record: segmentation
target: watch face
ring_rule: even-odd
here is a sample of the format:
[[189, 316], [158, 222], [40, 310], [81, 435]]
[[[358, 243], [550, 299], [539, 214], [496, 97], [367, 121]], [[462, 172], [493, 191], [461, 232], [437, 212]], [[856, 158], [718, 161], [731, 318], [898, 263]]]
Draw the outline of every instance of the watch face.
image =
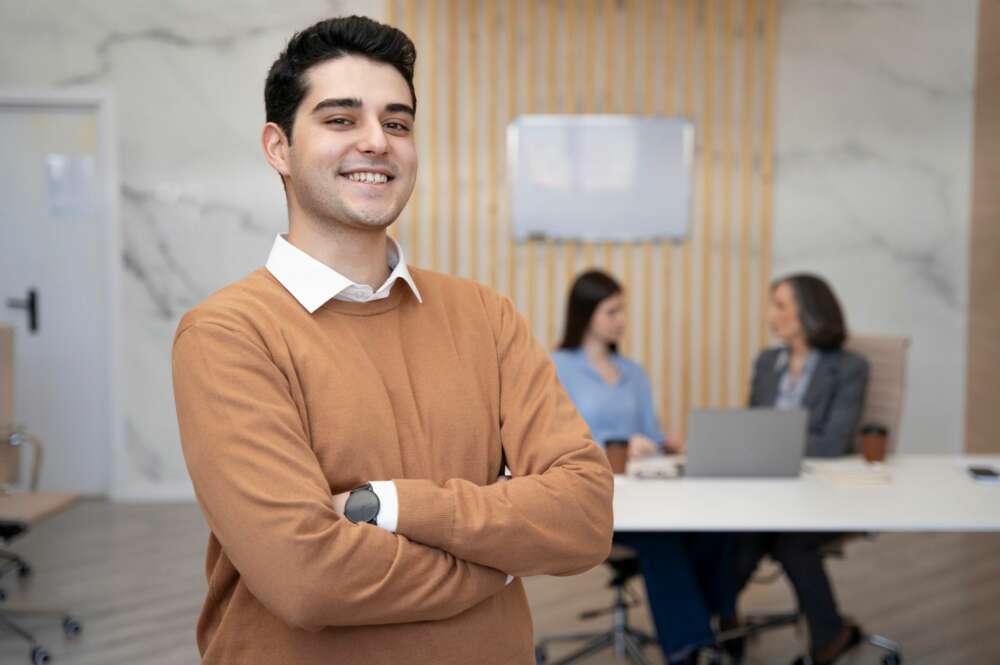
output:
[[352, 522], [359, 523], [364, 523], [372, 521], [377, 515], [379, 511], [379, 501], [375, 493], [370, 489], [365, 488], [358, 491], [353, 492], [349, 497], [345, 507], [345, 514]]

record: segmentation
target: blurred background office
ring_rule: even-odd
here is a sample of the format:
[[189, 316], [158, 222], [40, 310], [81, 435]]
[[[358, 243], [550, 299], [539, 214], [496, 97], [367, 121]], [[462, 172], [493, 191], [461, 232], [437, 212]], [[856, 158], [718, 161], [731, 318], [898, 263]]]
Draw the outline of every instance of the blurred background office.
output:
[[[993, 0], [870, 2], [851, 0], [399, 0], [369, 1], [159, 0], [0, 0], [0, 115], [32, 98], [97, 109], [76, 128], [32, 129], [53, 142], [46, 154], [91, 157], [69, 163], [85, 176], [64, 176], [52, 159], [36, 168], [92, 189], [85, 209], [48, 201], [49, 232], [75, 240], [56, 257], [17, 264], [4, 247], [24, 247], [36, 237], [24, 209], [0, 215], [0, 297], [20, 301], [41, 282], [92, 285], [91, 304], [74, 315], [91, 326], [86, 334], [64, 336], [16, 367], [15, 383], [35, 387], [16, 394], [14, 421], [38, 433], [48, 446], [39, 488], [111, 499], [76, 505], [54, 523], [94, 546], [83, 562], [60, 559], [57, 529], [44, 526], [22, 541], [35, 561], [37, 584], [91, 620], [84, 639], [121, 641], [107, 655], [84, 643], [58, 662], [155, 662], [139, 644], [161, 644], [164, 662], [194, 662], [193, 625], [199, 602], [204, 533], [180, 450], [170, 382], [170, 343], [180, 315], [211, 292], [262, 265], [275, 235], [287, 227], [282, 189], [259, 150], [265, 72], [292, 32], [331, 15], [359, 13], [400, 26], [416, 42], [420, 171], [416, 192], [393, 230], [415, 265], [481, 280], [511, 296], [548, 349], [557, 346], [568, 286], [581, 271], [595, 266], [620, 278], [627, 292], [629, 328], [620, 346], [648, 375], [661, 424], [682, 433], [691, 407], [743, 405], [755, 355], [769, 343], [764, 317], [771, 278], [800, 270], [820, 274], [837, 290], [855, 332], [908, 336], [911, 342], [898, 451], [908, 453], [1000, 452], [1000, 298], [1000, 186], [1000, 2]], [[690, 235], [685, 240], [630, 243], [512, 240], [505, 131], [520, 114], [683, 115], [696, 126]], [[942, 610], [909, 617], [912, 662], [948, 663], [922, 625], [968, 612], [972, 627], [948, 633], [997, 653], [1000, 619], [977, 615], [1000, 590], [977, 596], [970, 576], [967, 592]], [[975, 557], [999, 558], [996, 535], [887, 537], [871, 557], [953, 552], [940, 570], [966, 568]], [[575, 583], [602, 594], [602, 572], [532, 591], [538, 630], [569, 625], [573, 612], [560, 604]], [[46, 399], [46, 387], [88, 372], [98, 378], [73, 389], [89, 393], [86, 437], [79, 416]], [[114, 572], [100, 544], [131, 560], [144, 559], [163, 585], [143, 587], [140, 572], [94, 591], [102, 575]], [[3, 142], [4, 200], [17, 195], [12, 174], [33, 167], [19, 142]], [[147, 596], [166, 613], [150, 608], [133, 637], [117, 594]], [[14, 326], [18, 349], [34, 345], [23, 308], [0, 309], [0, 322]], [[838, 588], [845, 597], [864, 588], [857, 560]], [[996, 565], [976, 569], [985, 578], [1000, 579]], [[20, 653], [0, 634], [0, 655]], [[41, 365], [50, 375], [43, 381], [26, 378]], [[46, 330], [46, 297], [42, 291], [40, 329]], [[88, 237], [73, 225], [82, 218], [94, 232]], [[908, 567], [916, 578], [933, 571]]]

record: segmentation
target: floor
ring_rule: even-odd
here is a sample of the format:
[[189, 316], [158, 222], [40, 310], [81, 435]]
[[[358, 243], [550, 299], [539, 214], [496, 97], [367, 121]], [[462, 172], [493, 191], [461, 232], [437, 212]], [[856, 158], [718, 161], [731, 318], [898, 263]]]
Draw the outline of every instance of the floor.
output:
[[[35, 574], [22, 585], [13, 574], [2, 580], [11, 604], [45, 603], [70, 609], [84, 624], [84, 633], [75, 641], [64, 641], [57, 623], [39, 618], [23, 621], [51, 651], [54, 665], [192, 665], [198, 662], [193, 630], [204, 592], [203, 557], [207, 531], [196, 506], [188, 503], [150, 504], [114, 504], [103, 501], [88, 501], [43, 524], [16, 545], [15, 549], [31, 561]], [[883, 534], [873, 540], [852, 542], [844, 559], [829, 562], [842, 608], [870, 631], [884, 634], [901, 643], [907, 665], [1000, 664], [1000, 534]], [[533, 578], [525, 581], [538, 635], [604, 628], [607, 616], [581, 623], [578, 612], [610, 603], [606, 569], [602, 567], [574, 578]], [[802, 635], [789, 627], [750, 644], [747, 664], [788, 663], [801, 649]], [[781, 580], [769, 585], [755, 585], [741, 598], [742, 609], [788, 609], [792, 601], [787, 585]], [[0, 634], [0, 664], [30, 663], [28, 646], [5, 631]], [[879, 663], [877, 654], [869, 649], [843, 663]], [[644, 607], [631, 612], [636, 627], [651, 628]], [[617, 662], [609, 653], [586, 661], [595, 664]], [[651, 659], [660, 662], [651, 648]]]

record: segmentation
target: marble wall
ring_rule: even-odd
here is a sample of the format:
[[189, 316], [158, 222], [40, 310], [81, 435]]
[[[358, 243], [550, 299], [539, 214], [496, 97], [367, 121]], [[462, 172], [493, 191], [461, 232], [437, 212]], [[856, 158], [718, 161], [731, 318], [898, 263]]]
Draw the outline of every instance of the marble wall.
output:
[[263, 264], [276, 233], [287, 227], [281, 183], [260, 155], [259, 138], [264, 115], [263, 84], [268, 68], [293, 32], [331, 14], [358, 13], [382, 16], [381, 2], [302, 0], [278, 3], [267, 0], [84, 0], [0, 0], [0, 87], [100, 87], [112, 91], [117, 105], [119, 155], [124, 378], [125, 441], [116, 453], [113, 494], [122, 497], [182, 497], [192, 495], [180, 449], [171, 388], [170, 349], [175, 326], [183, 312], [215, 290]]
[[[115, 495], [125, 497], [189, 497], [190, 487], [180, 451], [170, 386], [169, 347], [179, 315], [212, 291], [259, 266], [285, 220], [280, 183], [259, 154], [258, 138], [263, 116], [262, 89], [265, 72], [291, 32], [323, 17], [347, 12], [383, 16], [383, 3], [362, 1], [174, 0], [0, 0], [0, 87], [105, 87], [117, 99], [122, 243], [126, 441], [116, 455]], [[849, 307], [851, 323], [858, 331], [909, 334], [914, 338], [904, 438], [905, 449], [958, 451], [962, 442], [970, 142], [976, 7], [974, 0], [886, 2], [788, 0], [781, 4], [777, 92], [777, 163], [774, 271], [809, 268], [830, 278]]]
[[775, 216], [773, 269], [776, 275], [796, 270], [814, 270], [830, 279], [848, 310], [849, 324], [856, 332], [909, 335], [912, 341], [900, 447], [907, 451], [959, 452], [965, 448], [963, 437], [972, 125], [977, 11], [976, 0], [882, 2], [849, 0], [786, 0], [781, 6], [778, 77]]

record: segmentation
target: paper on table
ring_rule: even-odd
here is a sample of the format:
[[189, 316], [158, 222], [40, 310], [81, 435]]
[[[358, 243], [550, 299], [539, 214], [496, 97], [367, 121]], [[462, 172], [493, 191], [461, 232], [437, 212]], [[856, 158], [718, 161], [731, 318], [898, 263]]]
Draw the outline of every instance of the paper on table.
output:
[[891, 483], [891, 476], [887, 467], [881, 464], [867, 464], [863, 466], [810, 466], [809, 470], [824, 481], [841, 486], [850, 486], [855, 487], [859, 486], [886, 485]]
[[684, 463], [685, 457], [681, 455], [665, 455], [644, 458], [628, 462], [626, 469], [626, 476], [640, 480], [661, 479], [675, 479], [682, 476], [680, 468]]

